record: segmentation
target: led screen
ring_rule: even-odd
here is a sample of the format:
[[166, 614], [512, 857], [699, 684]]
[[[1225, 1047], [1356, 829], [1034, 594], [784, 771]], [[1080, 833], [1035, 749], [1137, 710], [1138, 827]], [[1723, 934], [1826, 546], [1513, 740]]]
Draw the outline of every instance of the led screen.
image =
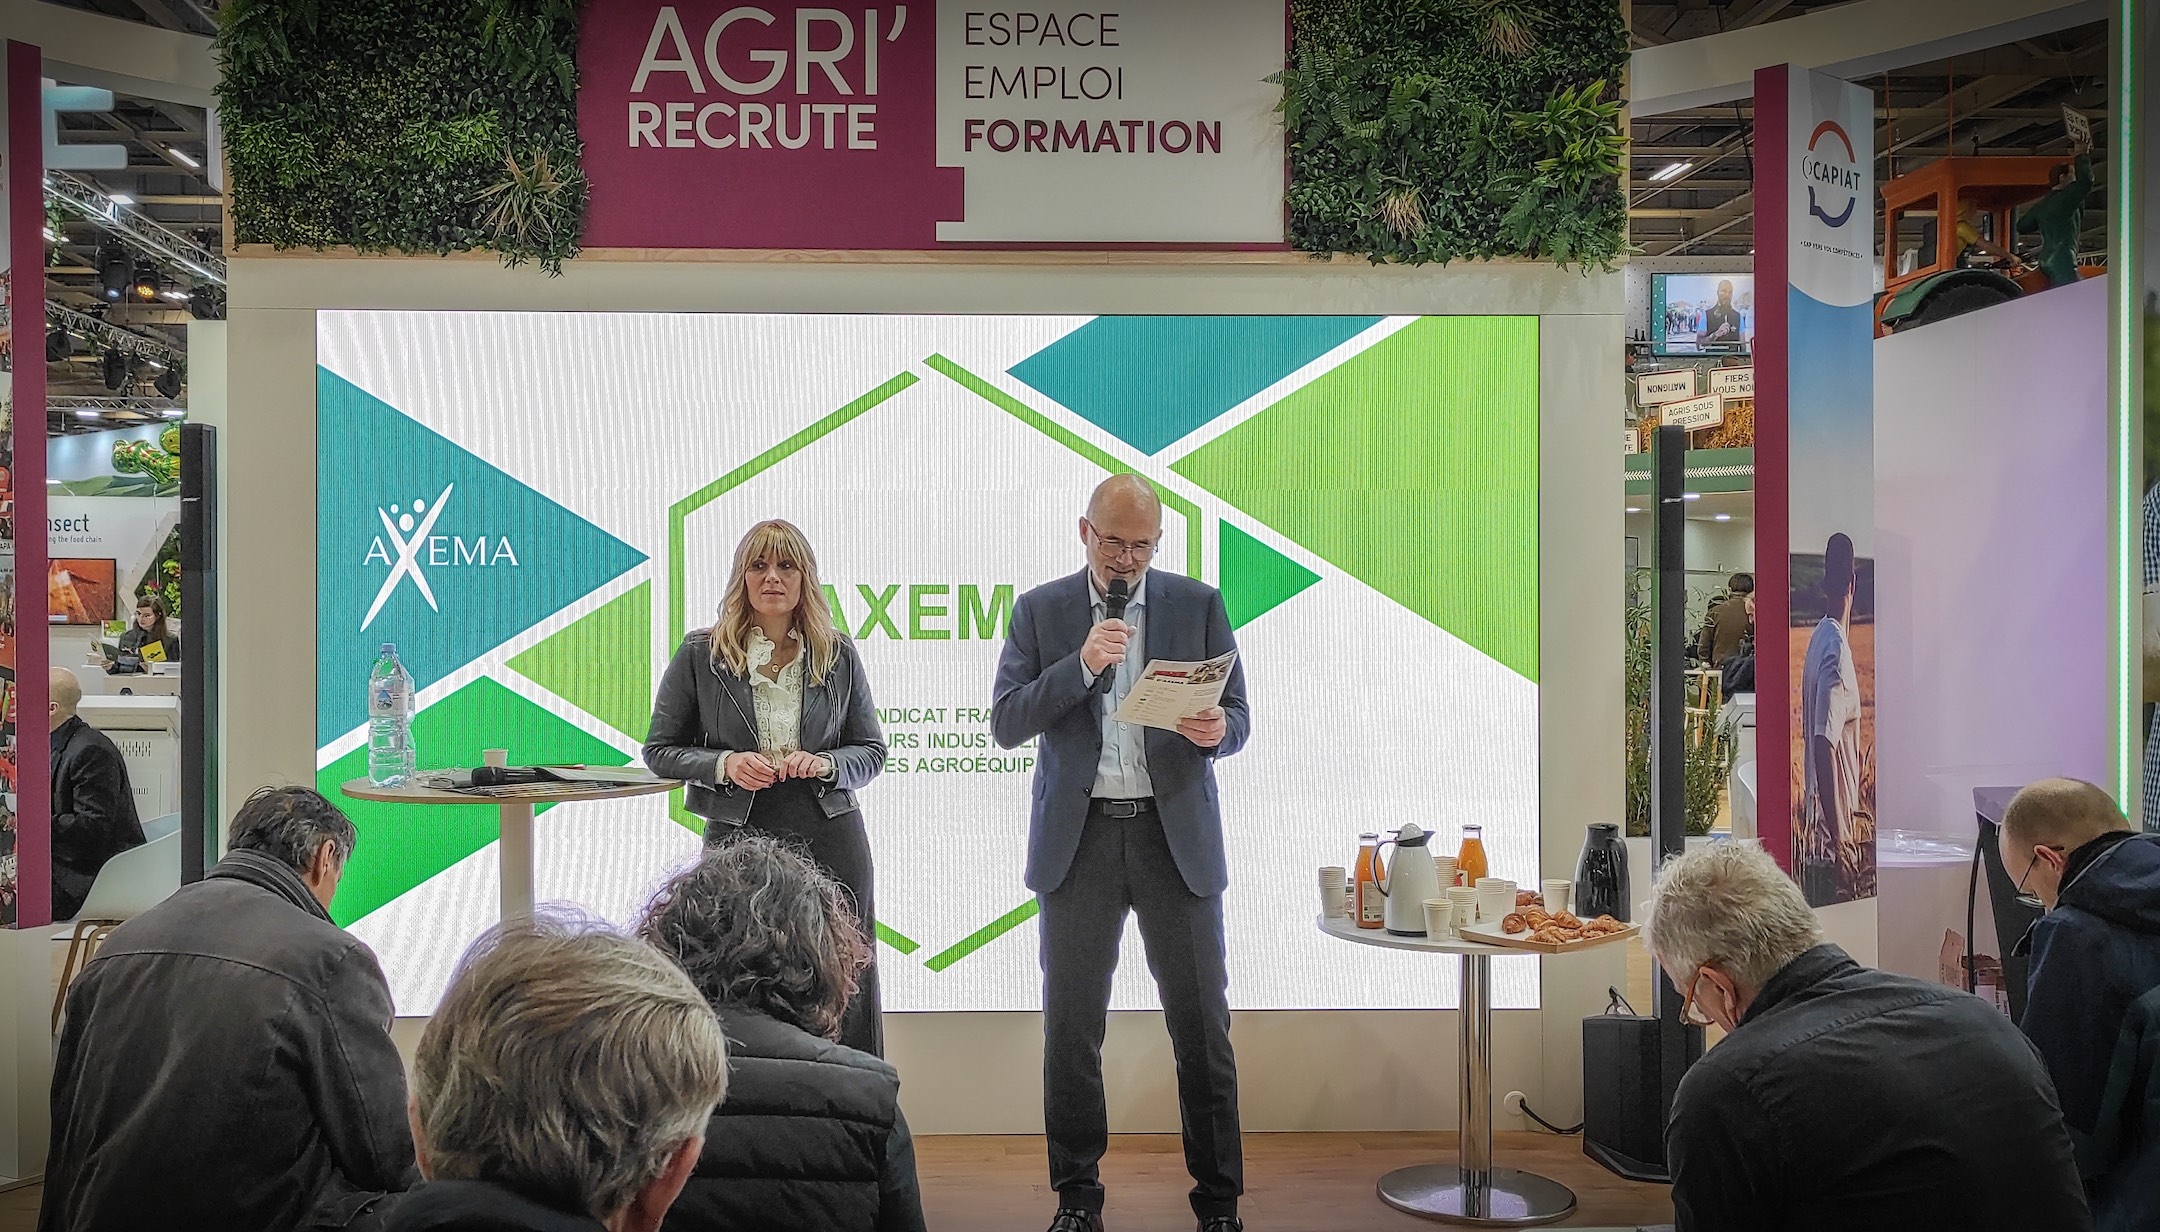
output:
[[1652, 277], [1651, 325], [1654, 344], [1674, 352], [1751, 352], [1756, 322], [1752, 274], [1657, 274]]
[[[422, 766], [473, 765], [482, 747], [508, 747], [513, 762], [634, 762], [646, 732], [653, 685], [684, 630], [712, 620], [738, 537], [759, 518], [786, 517], [809, 534], [839, 619], [860, 648], [891, 750], [886, 772], [861, 794], [876, 857], [881, 976], [888, 1010], [1013, 1010], [1040, 1007], [1032, 899], [1022, 882], [1033, 749], [998, 750], [987, 735], [992, 675], [1015, 597], [1083, 565], [1077, 525], [1088, 491], [1110, 471], [1138, 470], [1165, 493], [1166, 523], [1158, 565], [1220, 586], [1247, 666], [1254, 735], [1219, 771], [1233, 881], [1226, 903], [1234, 1005], [1242, 1008], [1419, 1007], [1453, 1003], [1455, 963], [1334, 941], [1316, 932], [1315, 867], [1352, 862], [1358, 833], [1420, 822], [1452, 849], [1463, 823], [1482, 823], [1496, 871], [1531, 885], [1537, 875], [1538, 327], [1535, 318], [884, 316], [323, 312], [318, 336], [318, 769], [326, 791], [365, 773], [364, 680], [381, 643], [394, 641], [420, 686], [416, 734]], [[380, 954], [403, 1014], [432, 1008], [460, 949], [498, 909], [491, 810], [347, 804], [362, 834], [333, 911]], [[618, 921], [632, 918], [662, 876], [697, 854], [700, 824], [671, 797], [558, 805], [537, 820], [537, 893]], [[1136, 933], [1129, 931], [1114, 1004], [1154, 1004]], [[1535, 965], [1505, 959], [1496, 971], [1498, 1005], [1536, 1004]]]

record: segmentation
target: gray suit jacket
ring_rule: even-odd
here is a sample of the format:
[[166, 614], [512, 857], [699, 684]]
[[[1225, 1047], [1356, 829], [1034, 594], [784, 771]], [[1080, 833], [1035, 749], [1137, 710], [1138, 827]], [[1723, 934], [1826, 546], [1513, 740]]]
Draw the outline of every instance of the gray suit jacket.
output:
[[[1088, 688], [1078, 652], [1094, 622], [1086, 570], [1033, 589], [1018, 600], [997, 672], [992, 709], [992, 736], [1006, 749], [1038, 737], [1025, 883], [1038, 894], [1053, 891], [1063, 884], [1082, 836], [1102, 746], [1099, 696]], [[1223, 742], [1208, 751], [1172, 731], [1148, 728], [1143, 744], [1160, 820], [1182, 879], [1195, 895], [1213, 896], [1227, 888], [1228, 876], [1213, 762], [1242, 748], [1250, 729], [1243, 666], [1236, 664], [1220, 702], [1228, 723]], [[1182, 576], [1152, 570], [1147, 576], [1146, 655], [1151, 659], [1190, 661], [1219, 655], [1235, 647], [1222, 596], [1214, 588]]]

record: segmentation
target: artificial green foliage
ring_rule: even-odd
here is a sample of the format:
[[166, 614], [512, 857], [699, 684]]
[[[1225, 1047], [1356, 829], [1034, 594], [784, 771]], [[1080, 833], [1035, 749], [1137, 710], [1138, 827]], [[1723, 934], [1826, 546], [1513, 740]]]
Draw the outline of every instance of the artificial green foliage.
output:
[[[497, 250], [509, 265], [535, 259], [552, 274], [578, 249], [586, 193], [576, 123], [576, 0], [231, 0], [219, 11], [220, 94], [236, 240], [279, 247], [441, 253], [478, 249]], [[503, 218], [508, 197], [520, 197], [518, 218]]]
[[1293, 0], [1291, 63], [1277, 78], [1292, 166], [1288, 200], [1291, 243], [1305, 251], [1358, 253], [1372, 260], [1416, 263], [1460, 258], [1527, 257], [1584, 267], [1609, 268], [1624, 252], [1626, 203], [1619, 172], [1622, 151], [1617, 83], [1627, 64], [1627, 36], [1618, 0]]
[[[1624, 614], [1625, 719], [1625, 833], [1633, 838], [1650, 835], [1652, 820], [1652, 686], [1655, 668], [1654, 624], [1649, 570], [1639, 570], [1629, 579]], [[1706, 729], [1700, 740], [1692, 732], [1685, 738], [1683, 769], [1684, 824], [1688, 837], [1709, 835], [1717, 819], [1723, 792], [1737, 757], [1736, 735], [1720, 718], [1715, 692], [1710, 713], [1701, 720]]]

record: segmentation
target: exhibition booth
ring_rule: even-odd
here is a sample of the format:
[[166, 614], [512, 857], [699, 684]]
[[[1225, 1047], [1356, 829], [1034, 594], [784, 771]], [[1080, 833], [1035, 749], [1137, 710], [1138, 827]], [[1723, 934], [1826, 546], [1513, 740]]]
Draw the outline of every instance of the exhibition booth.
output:
[[[1026, 842], [1038, 748], [991, 738], [991, 686], [1020, 594], [1082, 567], [1074, 523], [1103, 478], [1143, 476], [1166, 514], [1153, 565], [1220, 590], [1252, 701], [1251, 740], [1216, 770], [1231, 887], [1222, 900], [1243, 1129], [1249, 1134], [1447, 1132], [1463, 1169], [1508, 1163], [1491, 1134], [1586, 1121], [1586, 1020], [1625, 1014], [1678, 1030], [1678, 1000], [1639, 944], [1502, 949], [1327, 919], [1363, 835], [1423, 830], [1443, 856], [1477, 833], [1492, 873], [1528, 888], [1577, 880], [1608, 826], [1629, 835], [1623, 921], [1635, 920], [1667, 842], [1762, 842], [1800, 882], [1827, 935], [1864, 963], [1972, 988], [2012, 1009], [1980, 855], [2003, 790], [2051, 774], [2101, 782], [2138, 813], [2129, 671], [2131, 398], [2119, 365], [2127, 270], [1878, 339], [1868, 242], [1793, 178], [1829, 126], [1865, 142], [1876, 106], [1865, 87], [1770, 55], [1660, 69], [1644, 108], [1755, 96], [1759, 255], [1625, 261], [1625, 192], [1541, 231], [1414, 186], [1334, 214], [1324, 114], [1339, 83], [1290, 52], [1352, 34], [1262, 0], [1213, 0], [1125, 17], [1125, 43], [1031, 49], [990, 42], [952, 6], [758, 20], [659, 5], [593, 6], [546, 72], [517, 70], [479, 170], [425, 186], [470, 208], [453, 227], [345, 235], [298, 195], [257, 197], [230, 223], [226, 319], [191, 326], [190, 417], [216, 464], [189, 495], [203, 538], [183, 548], [177, 427], [57, 435], [19, 476], [44, 519], [49, 621], [15, 643], [15, 705], [42, 708], [29, 659], [75, 674], [86, 720], [121, 747], [143, 819], [185, 812], [197, 864], [251, 788], [306, 783], [340, 803], [360, 835], [328, 914], [380, 959], [408, 1056], [466, 946], [494, 922], [551, 902], [624, 923], [700, 851], [705, 824], [668, 783], [501, 801], [369, 785], [369, 671], [389, 644], [412, 677], [419, 766], [640, 767], [662, 668], [719, 606], [737, 539], [763, 518], [792, 521], [815, 547], [827, 605], [860, 656], [889, 758], [862, 798], [874, 859], [885, 1048], [916, 1136], [1041, 1134], [1044, 988]], [[1112, 1134], [1177, 1134], [1181, 1115], [1169, 1039], [1135, 922], [1127, 924], [1103, 1052]], [[1800, 767], [1807, 647], [1834, 625], [1851, 704], [1851, 793], [1823, 834]], [[1761, 682], [1736, 696], [1712, 661], [1675, 677], [1659, 665], [1741, 572], [1756, 579]], [[9, 1010], [0, 1173], [42, 1157], [43, 1005]], [[1618, 170], [1625, 35], [1618, 7], [1550, 39], [1582, 52], [1583, 121]], [[168, 662], [112, 674], [135, 597], [149, 593], [216, 655], [211, 673]], [[238, 107], [230, 146], [241, 183], [270, 184], [264, 112]], [[37, 987], [51, 946], [1, 940], [10, 989]], [[1872, 163], [1851, 143], [1827, 184], [1872, 203]], [[1477, 156], [1523, 194], [1535, 153], [1488, 143]], [[1651, 789], [1656, 740], [1686, 761], [1686, 800]], [[977, 93], [981, 77], [1056, 68], [1017, 101]], [[1843, 608], [1817, 594], [1839, 540], [1853, 565]], [[1430, 146], [1449, 94], [1387, 139]], [[179, 600], [183, 560], [215, 616], [192, 628]], [[1659, 557], [1660, 513], [1679, 502], [1681, 566]], [[286, 90], [264, 54], [230, 96]], [[550, 182], [548, 133], [579, 136], [570, 172]], [[1674, 687], [1688, 698], [1680, 738], [1650, 720]], [[1085, 72], [1116, 81], [1119, 119], [1098, 115]], [[1633, 1101], [1662, 1128], [1655, 1068]], [[1558, 1219], [1577, 1198], [1544, 1193], [1525, 1210]], [[48, 771], [40, 736], [20, 754], [26, 781]], [[755, 25], [752, 59], [715, 50]], [[1544, 84], [1491, 115], [1529, 117]], [[1677, 584], [1682, 629], [1655, 614]]]

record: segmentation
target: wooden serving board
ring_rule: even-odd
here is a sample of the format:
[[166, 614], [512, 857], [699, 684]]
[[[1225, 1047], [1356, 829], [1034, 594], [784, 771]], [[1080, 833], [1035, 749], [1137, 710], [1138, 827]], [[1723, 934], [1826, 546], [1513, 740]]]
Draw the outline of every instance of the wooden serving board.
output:
[[1575, 952], [1623, 941], [1640, 933], [1640, 925], [1630, 924], [1620, 931], [1591, 939], [1557, 944], [1533, 941], [1529, 932], [1511, 936], [1501, 931], [1500, 922], [1480, 923], [1462, 931], [1461, 936], [1466, 940], [1500, 947], [1547, 954]]

